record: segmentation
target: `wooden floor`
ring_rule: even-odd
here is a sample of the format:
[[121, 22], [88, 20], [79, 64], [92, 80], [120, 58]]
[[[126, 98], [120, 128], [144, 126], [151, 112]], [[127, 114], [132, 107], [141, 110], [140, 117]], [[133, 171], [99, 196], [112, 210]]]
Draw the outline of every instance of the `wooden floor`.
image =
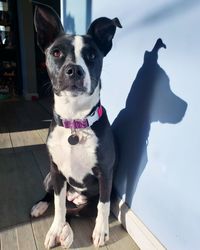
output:
[[[36, 102], [15, 101], [13, 102], [0, 102], [0, 250], [33, 250], [37, 249], [40, 250], [44, 249], [43, 242], [48, 229], [53, 219], [53, 207], [51, 207], [45, 216], [39, 219], [31, 219], [29, 215], [31, 206], [44, 194], [42, 183], [44, 177], [48, 171], [48, 158], [45, 145], [47, 134], [47, 128], [49, 127], [51, 116], [51, 103], [43, 100]], [[91, 240], [91, 236], [94, 225], [94, 218], [74, 218], [69, 220], [74, 232], [75, 238], [71, 249], [94, 249]], [[110, 239], [107, 245], [100, 249], [127, 249], [139, 249], [117, 220], [111, 214], [110, 219]], [[61, 249], [60, 246], [54, 249]]]

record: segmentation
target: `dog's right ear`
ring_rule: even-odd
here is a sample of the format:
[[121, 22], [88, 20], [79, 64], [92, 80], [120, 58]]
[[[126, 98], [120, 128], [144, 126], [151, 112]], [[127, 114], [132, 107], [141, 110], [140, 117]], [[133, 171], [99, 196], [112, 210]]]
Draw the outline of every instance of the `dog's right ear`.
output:
[[36, 4], [35, 8], [34, 19], [34, 23], [37, 34], [37, 42], [39, 47], [40, 47], [43, 52], [53, 43], [56, 38], [62, 34], [64, 34], [64, 29], [61, 23], [60, 19], [57, 14], [51, 7], [41, 4]]

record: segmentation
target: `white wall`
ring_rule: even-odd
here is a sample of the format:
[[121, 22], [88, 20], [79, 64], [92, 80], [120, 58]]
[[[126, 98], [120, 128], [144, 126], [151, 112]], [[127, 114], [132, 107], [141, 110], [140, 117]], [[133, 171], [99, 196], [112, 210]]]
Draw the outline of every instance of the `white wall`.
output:
[[[200, 107], [199, 103], [200, 83], [199, 71], [200, 67], [200, 34], [199, 30], [200, 16], [200, 2], [196, 0], [164, 1], [160, 0], [150, 1], [144, 0], [140, 1], [124, 0], [113, 1], [101, 0], [94, 0], [93, 4], [92, 19], [102, 16], [113, 18], [116, 16], [120, 19], [123, 29], [118, 29], [114, 41], [114, 45], [112, 50], [105, 59], [102, 80], [103, 85], [102, 96], [102, 102], [107, 109], [111, 123], [117, 116], [121, 119], [125, 118], [125, 123], [121, 122], [117, 127], [116, 132], [120, 140], [120, 148], [125, 151], [122, 157], [126, 163], [119, 166], [118, 175], [115, 182], [116, 189], [124, 198], [137, 215], [168, 249], [180, 250], [199, 249], [200, 241], [200, 201], [199, 197], [200, 183]], [[175, 120], [156, 121], [152, 119], [146, 135], [147, 143], [142, 145], [143, 151], [137, 151], [140, 146], [135, 147], [134, 140], [141, 142], [135, 133], [134, 128], [140, 133], [146, 125], [147, 120], [137, 126], [137, 122], [145, 112], [139, 106], [137, 115], [137, 107], [133, 106], [135, 122], [131, 120], [131, 108], [127, 119], [124, 112], [119, 113], [125, 106], [126, 100], [133, 82], [143, 62], [144, 52], [152, 49], [159, 36], [167, 46], [167, 50], [161, 49], [158, 56], [158, 63], [162, 69], [155, 64], [156, 69], [160, 71], [162, 76], [157, 80], [160, 84], [164, 81], [169, 84], [170, 96], [176, 95], [181, 105], [177, 108], [175, 104], [169, 103], [156, 92], [152, 98], [160, 100], [168, 112], [177, 113]], [[138, 166], [133, 166], [131, 155], [137, 158], [138, 154], [134, 155], [134, 151], [142, 154]], [[124, 149], [123, 147], [126, 142], [127, 131], [129, 134], [130, 146]], [[133, 105], [143, 105], [142, 96], [140, 100], [133, 100]], [[154, 112], [152, 106], [149, 112], [150, 116]], [[135, 173], [136, 169], [131, 168], [138, 168], [139, 174]], [[157, 113], [160, 106], [157, 102]], [[150, 88], [147, 83], [147, 93]], [[141, 75], [147, 71], [140, 71]], [[162, 91], [159, 87], [157, 90]]]

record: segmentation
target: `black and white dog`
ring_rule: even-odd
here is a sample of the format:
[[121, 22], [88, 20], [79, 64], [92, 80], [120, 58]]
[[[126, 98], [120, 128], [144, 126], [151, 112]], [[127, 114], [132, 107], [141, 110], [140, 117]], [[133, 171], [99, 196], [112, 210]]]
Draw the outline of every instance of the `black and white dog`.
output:
[[[58, 16], [52, 8], [42, 5], [37, 5], [35, 9], [35, 14], [34, 19], [37, 36], [38, 45], [46, 55], [46, 64], [49, 76], [51, 80], [54, 96], [54, 102], [53, 117], [47, 140], [47, 145], [50, 157], [50, 174], [47, 175], [46, 181], [48, 188], [53, 186], [55, 212], [53, 222], [46, 236], [45, 243], [45, 248], [51, 248], [58, 244], [65, 248], [69, 248], [73, 241], [73, 233], [71, 227], [66, 221], [66, 215], [68, 212], [66, 205], [66, 199], [74, 203], [77, 208], [81, 207], [86, 204], [94, 197], [98, 195], [97, 215], [95, 226], [92, 237], [95, 246], [102, 246], [109, 238], [109, 223], [108, 219], [110, 211], [110, 196], [112, 184], [113, 167], [115, 162], [115, 152], [113, 138], [110, 126], [105, 109], [101, 106], [100, 97], [100, 88], [101, 90], [100, 77], [102, 68], [103, 60], [112, 47], [112, 40], [117, 27], [121, 27], [120, 21], [116, 18], [110, 19], [103, 17], [96, 20], [92, 23], [86, 35], [82, 36], [66, 34]], [[32, 208], [31, 215], [37, 217], [43, 213], [47, 208], [50, 201], [48, 193], [43, 200], [42, 200]]]

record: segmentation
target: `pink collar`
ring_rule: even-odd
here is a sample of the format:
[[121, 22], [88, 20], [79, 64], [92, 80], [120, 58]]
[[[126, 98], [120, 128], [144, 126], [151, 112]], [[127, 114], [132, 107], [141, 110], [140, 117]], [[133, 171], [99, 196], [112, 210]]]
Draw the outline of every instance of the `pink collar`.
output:
[[89, 127], [91, 127], [93, 124], [94, 123], [100, 119], [103, 114], [103, 109], [101, 105], [99, 106], [97, 106], [97, 107], [94, 112], [93, 112], [85, 118], [83, 119], [74, 119], [76, 120], [62, 118], [57, 114], [54, 111], [54, 118], [56, 122], [59, 126], [62, 126], [66, 128], [75, 129], [83, 129]]

